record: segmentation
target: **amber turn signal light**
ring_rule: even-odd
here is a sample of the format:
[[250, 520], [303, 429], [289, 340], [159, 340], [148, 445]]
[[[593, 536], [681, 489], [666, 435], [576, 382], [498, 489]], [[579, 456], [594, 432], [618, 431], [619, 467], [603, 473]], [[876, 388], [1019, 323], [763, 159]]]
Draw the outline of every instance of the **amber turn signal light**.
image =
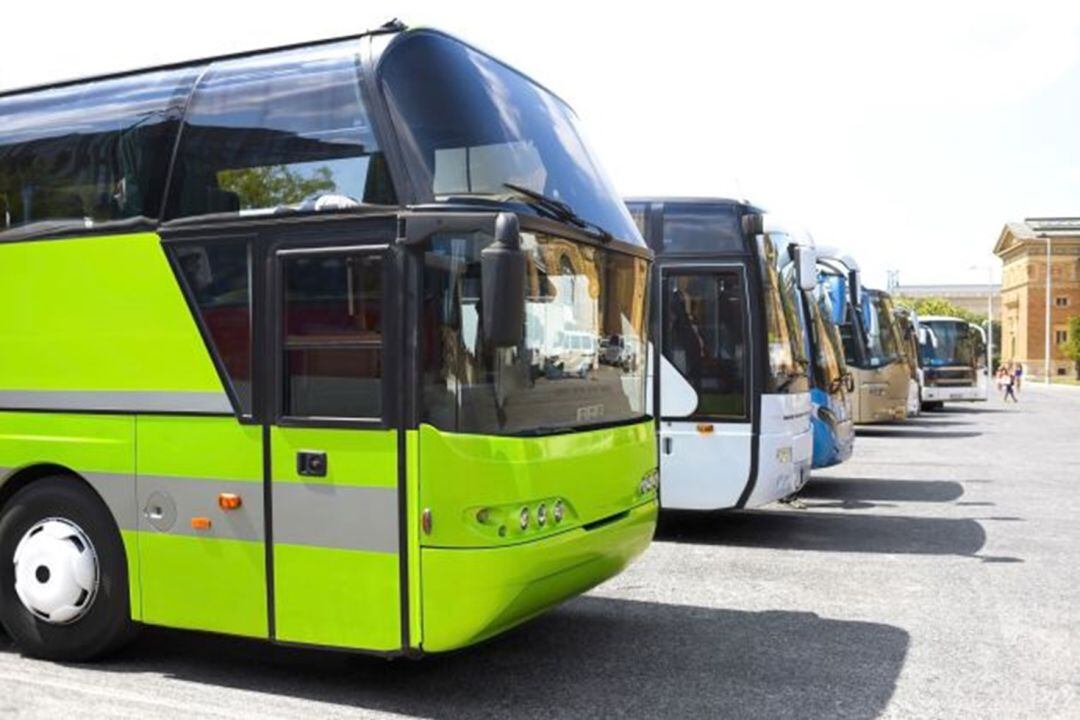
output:
[[242, 499], [239, 495], [231, 493], [220, 493], [218, 497], [218, 503], [220, 508], [225, 511], [236, 510], [242, 506]]
[[192, 528], [196, 530], [207, 530], [211, 528], [211, 520], [207, 517], [192, 517], [190, 523]]
[[696, 427], [697, 432], [704, 434], [709, 434], [714, 432], [714, 425], [711, 423], [699, 423]]

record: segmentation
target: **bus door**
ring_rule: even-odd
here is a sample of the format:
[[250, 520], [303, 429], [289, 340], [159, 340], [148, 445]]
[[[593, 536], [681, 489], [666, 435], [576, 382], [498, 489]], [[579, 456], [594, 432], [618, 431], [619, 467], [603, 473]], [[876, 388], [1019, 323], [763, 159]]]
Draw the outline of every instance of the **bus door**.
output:
[[348, 233], [335, 228], [332, 237], [296, 237], [282, 232], [268, 243], [269, 291], [267, 334], [273, 362], [269, 377], [273, 406], [267, 431], [272, 575], [273, 634], [276, 640], [380, 651], [396, 650], [402, 646], [401, 605], [398, 399], [400, 384], [400, 308], [394, 246], [394, 224], [384, 219], [355, 222]]
[[736, 507], [750, 480], [752, 448], [750, 353], [746, 270], [741, 264], [699, 266], [666, 266], [661, 269], [659, 387], [658, 403], [661, 485], [661, 500], [664, 507], [695, 509]]

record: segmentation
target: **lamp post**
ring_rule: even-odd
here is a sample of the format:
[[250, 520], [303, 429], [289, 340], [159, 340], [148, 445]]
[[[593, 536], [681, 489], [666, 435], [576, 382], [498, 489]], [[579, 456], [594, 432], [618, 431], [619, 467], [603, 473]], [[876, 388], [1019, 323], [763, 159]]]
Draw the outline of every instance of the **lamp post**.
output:
[[[987, 289], [987, 329], [986, 362], [988, 380], [993, 377], [994, 368], [992, 364], [993, 350], [993, 329], [992, 325], [993, 315], [993, 265], [988, 264], [984, 267], [987, 271], [988, 284]], [[974, 265], [969, 269], [974, 270], [981, 269], [983, 265]]]
[[1045, 308], [1045, 354], [1044, 369], [1045, 375], [1044, 384], [1049, 386], [1051, 382], [1050, 370], [1051, 366], [1051, 334], [1052, 330], [1051, 323], [1052, 267], [1052, 237], [1048, 234], [1042, 234], [1046, 241], [1046, 285]]

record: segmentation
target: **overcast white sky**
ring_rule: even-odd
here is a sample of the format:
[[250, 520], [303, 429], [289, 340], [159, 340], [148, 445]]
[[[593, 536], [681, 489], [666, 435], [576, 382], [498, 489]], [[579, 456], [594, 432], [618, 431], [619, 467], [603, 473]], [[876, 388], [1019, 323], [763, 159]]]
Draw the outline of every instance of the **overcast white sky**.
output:
[[393, 18], [448, 30], [497, 55], [552, 88], [574, 106], [615, 183], [626, 194], [739, 195], [808, 228], [820, 242], [847, 247], [860, 259], [870, 284], [884, 285], [887, 269], [899, 269], [901, 283], [985, 281], [993, 244], [1005, 221], [1040, 215], [1080, 215], [1080, 3], [1012, 2], [857, 3], [793, 2], [694, 3], [468, 2], [413, 0], [349, 2], [208, 2], [158, 3], [100, 0], [94, 3], [9, 3], [3, 10], [4, 39], [0, 44], [0, 89], [359, 31]]

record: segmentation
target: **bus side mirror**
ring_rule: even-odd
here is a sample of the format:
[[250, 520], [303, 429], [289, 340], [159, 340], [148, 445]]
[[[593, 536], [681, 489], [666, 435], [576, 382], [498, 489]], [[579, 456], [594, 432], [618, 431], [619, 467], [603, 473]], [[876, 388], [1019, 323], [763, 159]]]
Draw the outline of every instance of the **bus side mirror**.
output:
[[795, 256], [799, 287], [804, 291], [810, 292], [815, 290], [817, 286], [817, 262], [816, 253], [813, 248], [806, 246], [796, 246], [795, 249], [796, 256]]
[[860, 300], [861, 294], [861, 273], [857, 270], [852, 270], [849, 275], [849, 290], [851, 305], [856, 308], [861, 306]]
[[741, 217], [742, 230], [745, 236], [751, 238], [755, 238], [764, 233], [764, 217], [759, 213], [747, 213]]
[[494, 242], [481, 251], [483, 319], [484, 336], [489, 345], [496, 347], [513, 347], [519, 345], [524, 336], [526, 289], [526, 256], [522, 250], [518, 218], [513, 213], [498, 213], [495, 222]]

